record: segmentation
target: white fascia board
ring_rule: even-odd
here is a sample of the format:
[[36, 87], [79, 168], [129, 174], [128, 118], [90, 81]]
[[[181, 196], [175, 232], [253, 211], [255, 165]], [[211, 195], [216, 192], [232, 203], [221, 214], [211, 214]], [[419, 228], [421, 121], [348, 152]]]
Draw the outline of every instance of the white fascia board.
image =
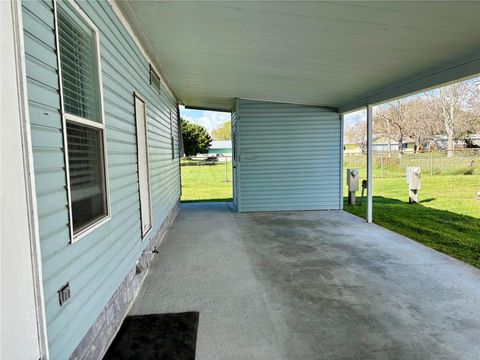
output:
[[354, 101], [343, 105], [339, 107], [339, 111], [344, 114], [359, 110], [368, 104], [375, 105], [400, 98], [412, 95], [455, 82], [479, 76], [480, 72], [480, 53], [478, 55], [460, 64], [454, 65], [442, 70], [432, 71], [431, 73], [406, 81], [400, 83], [391, 87], [383, 89]]

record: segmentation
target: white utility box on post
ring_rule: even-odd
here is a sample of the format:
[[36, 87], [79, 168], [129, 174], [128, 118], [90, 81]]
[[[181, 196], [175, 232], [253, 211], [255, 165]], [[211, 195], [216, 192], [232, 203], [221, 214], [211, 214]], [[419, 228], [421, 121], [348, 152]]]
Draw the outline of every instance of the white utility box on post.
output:
[[406, 176], [406, 181], [409, 186], [409, 203], [418, 203], [418, 192], [421, 188], [421, 171], [420, 167], [407, 167]]
[[357, 169], [347, 169], [347, 175], [348, 197], [348, 204], [353, 205], [355, 205], [356, 195], [356, 191], [358, 191], [359, 187], [359, 170]]

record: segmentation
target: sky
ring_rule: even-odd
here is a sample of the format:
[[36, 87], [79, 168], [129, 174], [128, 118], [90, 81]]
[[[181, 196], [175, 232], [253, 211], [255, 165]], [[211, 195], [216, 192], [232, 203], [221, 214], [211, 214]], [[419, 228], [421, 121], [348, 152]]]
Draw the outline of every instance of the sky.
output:
[[352, 113], [346, 114], [344, 117], [345, 125], [351, 125], [355, 124], [359, 122], [365, 122], [366, 124], [366, 109], [362, 109]]
[[226, 121], [230, 121], [231, 117], [230, 113], [212, 111], [200, 110], [187, 109], [180, 105], [180, 113], [181, 117], [191, 122], [204, 126], [211, 135], [212, 130], [213, 130]]

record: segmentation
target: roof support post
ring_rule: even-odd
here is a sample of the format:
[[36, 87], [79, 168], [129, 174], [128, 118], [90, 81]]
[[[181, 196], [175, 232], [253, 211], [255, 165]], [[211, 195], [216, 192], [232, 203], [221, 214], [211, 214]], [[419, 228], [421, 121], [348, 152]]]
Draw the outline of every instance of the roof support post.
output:
[[373, 154], [373, 113], [371, 104], [367, 104], [367, 222], [372, 223], [373, 203], [372, 190], [372, 184]]
[[339, 206], [340, 210], [343, 210], [343, 183], [344, 161], [344, 115], [340, 113], [340, 167], [340, 184], [339, 195], [340, 193]]

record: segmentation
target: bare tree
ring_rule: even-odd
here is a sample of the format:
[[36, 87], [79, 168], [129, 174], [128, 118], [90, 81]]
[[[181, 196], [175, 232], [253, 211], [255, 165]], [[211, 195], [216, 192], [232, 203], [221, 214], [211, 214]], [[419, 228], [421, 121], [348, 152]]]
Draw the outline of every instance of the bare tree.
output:
[[442, 126], [447, 138], [447, 143], [448, 157], [453, 157], [455, 148], [455, 139], [474, 129], [478, 118], [473, 116], [471, 106], [478, 100], [479, 92], [479, 86], [473, 82], [459, 82], [443, 87], [428, 94], [432, 102], [433, 107], [432, 109], [437, 116]]
[[407, 116], [407, 101], [404, 99], [399, 99], [381, 106], [379, 110], [376, 113], [376, 118], [373, 120], [377, 122], [377, 130], [382, 133], [382, 135], [386, 137], [388, 142], [388, 147], [387, 151], [391, 154], [390, 141], [393, 140], [397, 143], [398, 150], [397, 154], [400, 159], [403, 154], [403, 143], [409, 131], [410, 123]]
[[367, 133], [366, 126], [365, 122], [357, 122], [359, 123], [351, 124], [345, 128], [345, 139], [346, 143], [352, 144], [356, 144], [358, 146], [362, 153], [365, 153], [367, 149]]
[[387, 111], [386, 107], [375, 108], [377, 109], [374, 113], [374, 119], [373, 126], [375, 135], [383, 137], [387, 142], [387, 157], [391, 158], [392, 148], [391, 144], [394, 140], [392, 134], [393, 131], [391, 119], [386, 113]]
[[426, 97], [416, 97], [408, 100], [406, 111], [409, 125], [407, 131], [410, 138], [415, 140], [416, 148], [419, 149], [425, 144], [429, 144], [429, 149], [433, 142], [435, 135], [441, 131], [435, 116], [431, 109], [432, 107], [431, 100]]

